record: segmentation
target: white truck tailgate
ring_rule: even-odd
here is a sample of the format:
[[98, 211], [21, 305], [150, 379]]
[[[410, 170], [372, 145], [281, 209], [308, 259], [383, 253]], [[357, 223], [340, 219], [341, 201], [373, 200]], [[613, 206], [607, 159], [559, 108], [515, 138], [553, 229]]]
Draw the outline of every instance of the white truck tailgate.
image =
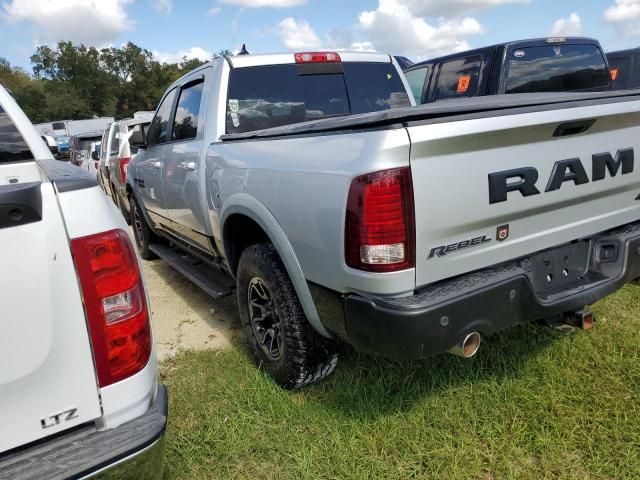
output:
[[0, 218], [0, 303], [2, 310], [0, 319], [0, 453], [100, 417], [101, 411], [93, 360], [80, 291], [63, 221], [52, 184], [42, 179], [35, 162], [0, 164], [0, 204], [11, 204], [12, 190], [33, 182], [40, 182], [42, 217], [40, 221], [15, 225], [9, 220]]

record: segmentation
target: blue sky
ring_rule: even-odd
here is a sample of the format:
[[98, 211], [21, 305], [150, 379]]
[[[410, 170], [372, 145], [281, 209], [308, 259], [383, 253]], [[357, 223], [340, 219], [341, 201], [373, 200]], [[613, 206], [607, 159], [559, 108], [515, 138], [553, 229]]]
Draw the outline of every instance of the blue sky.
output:
[[582, 35], [599, 38], [606, 51], [640, 46], [640, 0], [281, 0], [0, 0], [0, 54], [13, 64], [30, 69], [29, 57], [37, 44], [53, 44], [58, 40], [69, 40], [99, 47], [133, 42], [153, 52], [159, 60], [174, 61], [184, 55], [204, 58], [222, 49], [238, 49], [243, 42], [254, 53], [294, 50], [337, 49], [375, 50], [406, 55], [414, 59], [423, 59], [454, 51], [510, 40], [551, 35]]

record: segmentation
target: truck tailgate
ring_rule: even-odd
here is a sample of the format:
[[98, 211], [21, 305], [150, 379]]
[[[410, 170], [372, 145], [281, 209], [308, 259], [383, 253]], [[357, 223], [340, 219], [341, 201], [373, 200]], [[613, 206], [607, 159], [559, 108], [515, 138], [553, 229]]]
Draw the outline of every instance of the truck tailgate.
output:
[[[4, 209], [0, 218], [0, 304], [3, 309], [0, 318], [0, 433], [0, 453], [100, 417], [101, 411], [92, 355], [78, 283], [63, 220], [52, 184], [42, 180], [35, 162], [0, 165], [0, 210]], [[37, 208], [41, 204], [41, 216], [30, 217], [29, 207]], [[23, 210], [25, 221], [18, 221], [17, 210]]]
[[640, 167], [633, 154], [640, 151], [640, 102], [635, 100], [569, 108], [548, 106], [526, 111], [492, 112], [456, 118], [448, 123], [441, 120], [409, 123], [407, 128], [411, 139], [411, 165], [414, 187], [416, 222], [416, 285], [421, 286], [569, 242], [640, 219]]

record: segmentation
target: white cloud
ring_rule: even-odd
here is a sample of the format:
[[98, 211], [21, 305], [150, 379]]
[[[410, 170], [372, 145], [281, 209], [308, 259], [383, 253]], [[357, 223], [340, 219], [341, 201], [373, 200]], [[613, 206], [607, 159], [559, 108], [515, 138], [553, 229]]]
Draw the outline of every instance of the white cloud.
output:
[[605, 19], [609, 22], [616, 23], [620, 23], [638, 19], [640, 18], [640, 0], [615, 0], [615, 4], [606, 9], [604, 13]]
[[306, 20], [301, 20], [297, 21], [291, 17], [287, 17], [278, 24], [278, 34], [284, 44], [288, 49], [295, 50], [299, 50], [318, 49], [322, 47], [322, 42], [318, 36]]
[[214, 7], [208, 10], [208, 15], [216, 15], [222, 12], [222, 7], [218, 6], [219, 7]]
[[297, 6], [306, 4], [308, 0], [219, 0], [220, 3], [225, 4], [233, 5], [250, 8], [269, 7], [276, 8], [280, 8]]
[[167, 14], [171, 13], [173, 5], [173, 4], [172, 0], [152, 0], [152, 4], [155, 9], [162, 13]]
[[550, 33], [551, 36], [576, 36], [582, 34], [582, 24], [581, 19], [579, 15], [575, 13], [571, 13], [568, 18], [561, 18], [557, 20], [554, 24]]
[[483, 27], [475, 18], [469, 17], [448, 20], [440, 17], [433, 25], [415, 14], [408, 6], [406, 0], [379, 0], [377, 9], [372, 11], [364, 11], [360, 14], [357, 30], [364, 32], [368, 38], [368, 45], [376, 50], [422, 58], [445, 54], [469, 49], [469, 45], [465, 38], [483, 32]]
[[3, 4], [3, 16], [11, 22], [28, 22], [34, 26], [34, 39], [38, 44], [53, 43], [63, 40], [97, 46], [103, 46], [112, 42], [123, 32], [131, 28], [133, 24], [124, 7], [133, 0], [13, 0]]
[[405, 5], [415, 15], [419, 17], [432, 16], [456, 16], [470, 10], [481, 10], [509, 4], [529, 4], [531, 0], [399, 0], [399, 2]]
[[160, 52], [154, 50], [152, 53], [155, 59], [162, 63], [178, 63], [182, 61], [183, 57], [190, 59], [198, 59], [202, 61], [209, 61], [213, 58], [213, 53], [200, 47], [195, 46], [188, 49], [181, 50], [173, 53]]
[[606, 9], [604, 13], [604, 17], [607, 22], [621, 26], [624, 32], [628, 35], [640, 35], [640, 0], [615, 0], [615, 4]]

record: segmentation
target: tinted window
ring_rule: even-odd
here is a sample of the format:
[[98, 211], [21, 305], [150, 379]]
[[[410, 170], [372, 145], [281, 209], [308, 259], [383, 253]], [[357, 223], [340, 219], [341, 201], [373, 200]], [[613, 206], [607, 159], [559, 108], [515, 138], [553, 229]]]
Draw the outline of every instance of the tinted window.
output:
[[66, 128], [65, 123], [63, 122], [53, 122], [52, 125], [52, 129], [55, 130], [65, 130]]
[[471, 97], [477, 95], [479, 83], [479, 77], [482, 61], [481, 56], [473, 56], [449, 61], [442, 64], [437, 83], [435, 100], [442, 99], [464, 97]]
[[28, 146], [8, 115], [0, 105], [0, 163], [5, 162], [20, 161], [33, 159], [33, 156]]
[[147, 142], [149, 145], [153, 145], [169, 141], [169, 125], [170, 127], [169, 119], [176, 93], [175, 89], [168, 93], [160, 105], [153, 120], [148, 133]]
[[328, 73], [299, 74], [298, 65], [275, 65], [235, 69], [231, 71], [227, 107], [227, 132], [232, 133], [252, 131], [327, 117], [375, 111], [410, 105], [403, 83], [392, 64], [358, 63], [343, 63], [342, 67], [344, 72], [340, 73], [339, 68]]
[[410, 101], [400, 75], [391, 63], [344, 63], [344, 72], [352, 114], [364, 113], [411, 106]]
[[613, 81], [613, 89], [625, 89], [634, 87], [632, 79], [633, 75], [631, 57], [619, 57], [617, 58], [609, 58], [609, 62], [611, 71], [611, 77]]
[[204, 83], [202, 80], [198, 82], [182, 89], [179, 98], [173, 125], [172, 140], [182, 140], [196, 138], [198, 128], [200, 107]]
[[558, 44], [518, 49], [509, 53], [509, 62], [506, 93], [548, 92], [561, 91], [571, 91], [608, 88], [610, 81], [610, 73], [606, 66], [604, 56], [598, 47], [594, 45], [576, 45]]
[[416, 104], [422, 103], [422, 95], [425, 81], [427, 74], [429, 68], [425, 67], [414, 70], [405, 73], [408, 82], [411, 90], [413, 94]]
[[111, 132], [110, 155], [118, 155], [120, 151], [120, 129], [118, 125], [115, 125]]

